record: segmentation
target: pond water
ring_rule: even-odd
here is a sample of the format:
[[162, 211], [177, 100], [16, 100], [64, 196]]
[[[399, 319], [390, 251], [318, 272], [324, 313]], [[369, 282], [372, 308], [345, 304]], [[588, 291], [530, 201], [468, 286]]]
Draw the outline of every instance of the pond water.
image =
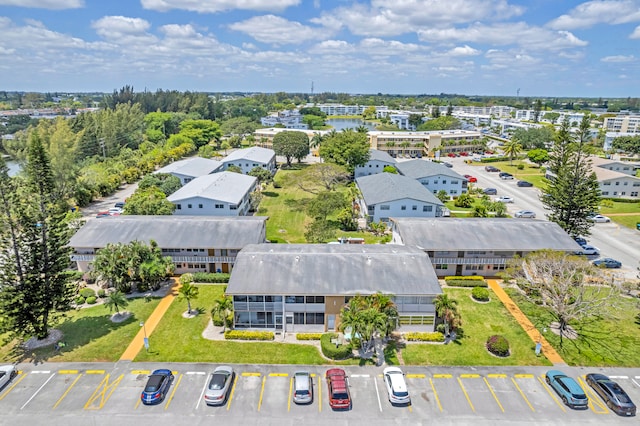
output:
[[370, 130], [375, 130], [375, 126], [373, 123], [367, 122], [361, 119], [356, 118], [350, 119], [345, 119], [342, 118], [338, 119], [327, 119], [325, 124], [332, 126], [337, 131], [341, 131], [348, 128], [356, 129], [358, 127], [362, 125], [366, 127]]
[[6, 163], [8, 168], [8, 172], [9, 176], [14, 176], [18, 174], [21, 170], [21, 167], [19, 163], [13, 160], [8, 160], [7, 158]]

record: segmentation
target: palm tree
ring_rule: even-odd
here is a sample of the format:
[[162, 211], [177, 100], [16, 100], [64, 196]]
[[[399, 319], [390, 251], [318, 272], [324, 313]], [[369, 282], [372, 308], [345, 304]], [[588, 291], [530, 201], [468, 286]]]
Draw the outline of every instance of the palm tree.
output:
[[371, 296], [372, 306], [376, 308], [380, 312], [385, 315], [385, 329], [383, 330], [386, 337], [390, 335], [392, 331], [398, 327], [398, 322], [399, 314], [396, 306], [391, 296], [379, 292]]
[[233, 302], [230, 296], [222, 296], [214, 301], [214, 305], [211, 311], [212, 321], [215, 316], [218, 316], [222, 318], [223, 326], [223, 334], [226, 330], [227, 318], [233, 311]]
[[[182, 300], [186, 300], [188, 305], [188, 314], [192, 313], [190, 301], [197, 299], [199, 291], [198, 287], [194, 285], [189, 281], [183, 282], [182, 276], [180, 280], [181, 281], [181, 285], [179, 289], [180, 299]], [[187, 275], [192, 275], [190, 274], [184, 274]]]
[[324, 137], [319, 133], [314, 133], [314, 135], [311, 140], [310, 143], [310, 148], [314, 149], [319, 147], [322, 143], [324, 139]]
[[450, 298], [447, 294], [443, 293], [443, 294], [438, 295], [434, 301], [434, 306], [436, 310], [436, 314], [444, 320], [445, 328], [445, 334], [449, 335], [449, 329], [452, 324], [458, 316], [457, 308], [458, 302], [455, 300]]
[[128, 300], [123, 292], [116, 290], [118, 291], [111, 292], [109, 296], [105, 299], [104, 306], [111, 311], [115, 310], [118, 315], [120, 314], [119, 308], [125, 308], [128, 304]]
[[512, 165], [513, 159], [519, 155], [522, 150], [522, 145], [516, 140], [512, 139], [504, 144], [503, 149], [504, 153], [510, 158], [510, 165]]
[[360, 126], [356, 127], [356, 132], [361, 133], [368, 133], [369, 129], [366, 126], [362, 125], [358, 125]]

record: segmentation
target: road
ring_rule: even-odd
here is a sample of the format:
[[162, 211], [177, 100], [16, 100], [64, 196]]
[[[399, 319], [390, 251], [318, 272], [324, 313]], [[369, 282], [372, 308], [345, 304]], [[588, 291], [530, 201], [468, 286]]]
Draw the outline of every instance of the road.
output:
[[[411, 400], [411, 406], [392, 406], [388, 400], [381, 367], [346, 366], [353, 408], [348, 411], [334, 411], [329, 407], [324, 366], [258, 365], [233, 365], [237, 375], [226, 405], [212, 408], [203, 403], [203, 394], [214, 365], [201, 363], [47, 363], [36, 365], [19, 365], [21, 373], [0, 392], [0, 424], [39, 426], [114, 425], [123, 426], [145, 424], [172, 426], [176, 424], [266, 425], [291, 426], [303, 424], [341, 426], [364, 424], [375, 426], [421, 424], [494, 426], [496, 422], [502, 425], [616, 425], [636, 421], [621, 418], [610, 411], [602, 401], [583, 381], [586, 373], [597, 372], [613, 376], [635, 402], [640, 401], [640, 371], [629, 369], [561, 367], [562, 371], [577, 380], [591, 401], [588, 410], [573, 410], [563, 405], [558, 395], [544, 381], [545, 367], [403, 367]], [[140, 404], [140, 394], [151, 370], [166, 367], [174, 372], [174, 380], [164, 400], [154, 407]], [[311, 372], [313, 379], [314, 400], [310, 405], [298, 406], [292, 402], [292, 374], [299, 370]]]
[[[599, 249], [602, 257], [609, 257], [619, 260], [624, 265], [620, 272], [630, 279], [636, 278], [640, 257], [640, 232], [618, 225], [614, 222], [609, 223], [596, 223], [591, 229], [592, 235], [587, 238], [588, 242]], [[489, 173], [484, 170], [484, 165], [472, 165], [464, 163], [464, 157], [457, 157], [444, 160], [453, 164], [453, 170], [463, 175], [470, 174], [478, 179], [477, 186], [481, 188], [496, 188], [499, 195], [509, 195], [514, 199], [514, 203], [506, 205], [511, 216], [518, 210], [531, 210], [535, 212], [537, 219], [546, 220], [546, 216], [549, 212], [542, 204], [540, 197], [541, 191], [534, 187], [516, 187], [517, 179], [511, 180], [503, 180], [499, 178], [498, 173]], [[529, 219], [516, 219], [520, 220], [531, 220]]]
[[138, 186], [137, 182], [132, 184], [126, 184], [120, 187], [114, 194], [94, 200], [89, 206], [81, 208], [82, 217], [87, 219], [94, 218], [98, 212], [108, 210], [114, 206], [116, 202], [125, 201], [128, 197], [134, 193]]

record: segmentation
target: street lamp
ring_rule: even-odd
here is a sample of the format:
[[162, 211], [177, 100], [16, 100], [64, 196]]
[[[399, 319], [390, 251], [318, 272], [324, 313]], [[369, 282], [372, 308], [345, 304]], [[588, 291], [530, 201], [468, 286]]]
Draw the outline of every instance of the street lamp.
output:
[[144, 322], [142, 320], [140, 323], [140, 327], [144, 328], [143, 329], [144, 337], [144, 345], [147, 352], [148, 352], [149, 348], [149, 341], [146, 332], [146, 327]]

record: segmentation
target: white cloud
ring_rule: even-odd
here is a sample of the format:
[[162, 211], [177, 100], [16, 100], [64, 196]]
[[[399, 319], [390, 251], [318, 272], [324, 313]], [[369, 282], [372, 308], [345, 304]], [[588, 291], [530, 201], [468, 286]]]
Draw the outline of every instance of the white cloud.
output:
[[417, 44], [409, 43], [404, 43], [392, 40], [390, 41], [384, 40], [377, 38], [366, 38], [360, 41], [358, 51], [364, 53], [386, 56], [414, 54], [425, 48]]
[[602, 62], [615, 63], [619, 63], [632, 62], [636, 60], [636, 58], [632, 55], [624, 56], [626, 55], [615, 55], [611, 56], [607, 56], [600, 59]]
[[39, 8], [44, 9], [59, 10], [80, 8], [85, 7], [84, 0], [0, 0], [0, 6], [13, 6], [29, 8]]
[[283, 11], [289, 7], [299, 5], [301, 0], [141, 0], [142, 8], [164, 12], [172, 10], [184, 10], [201, 13], [213, 13], [237, 9], [246, 10], [279, 12]]
[[233, 30], [242, 32], [261, 42], [279, 45], [288, 44], [300, 44], [309, 40], [314, 40], [321, 39], [331, 36], [330, 32], [325, 28], [304, 26], [298, 22], [292, 21], [273, 15], [265, 15], [263, 16], [256, 16], [243, 21], [234, 23], [228, 26]]
[[629, 37], [631, 39], [640, 39], [640, 26], [639, 26], [635, 28], [633, 32]]
[[342, 40], [327, 40], [317, 44], [309, 49], [310, 53], [318, 55], [331, 54], [333, 55], [338, 54], [347, 54], [355, 52], [355, 47], [347, 42]]
[[636, 0], [625, 0], [615, 1], [609, 0], [603, 1], [599, 0], [584, 2], [571, 10], [568, 14], [562, 15], [547, 24], [548, 27], [554, 29], [571, 29], [588, 28], [601, 23], [613, 25], [640, 21], [640, 3]]
[[447, 52], [448, 55], [455, 56], [472, 56], [482, 54], [480, 53], [482, 52], [467, 45], [466, 45], [462, 46], [459, 46], [454, 48]]

